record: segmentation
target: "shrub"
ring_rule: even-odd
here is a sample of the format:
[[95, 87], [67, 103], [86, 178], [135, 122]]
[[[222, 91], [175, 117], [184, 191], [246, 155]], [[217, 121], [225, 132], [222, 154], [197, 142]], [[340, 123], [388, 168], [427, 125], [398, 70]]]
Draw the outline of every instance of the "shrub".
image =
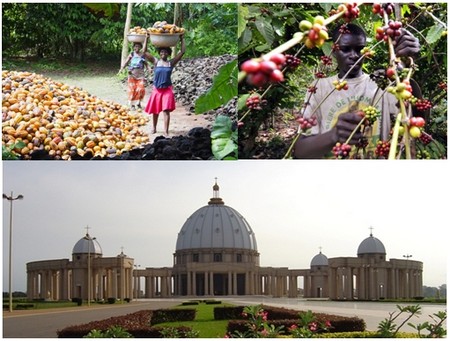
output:
[[109, 304], [113, 304], [116, 303], [116, 298], [112, 297], [111, 297], [107, 299], [107, 301]]
[[197, 301], [190, 301], [186, 302], [182, 302], [181, 304], [182, 306], [193, 305], [197, 305], [200, 303]]
[[204, 303], [207, 304], [213, 305], [216, 304], [221, 304], [222, 302], [223, 301], [211, 300], [205, 300]]
[[[350, 332], [328, 333], [324, 333], [320, 334], [320, 338], [354, 338], [378, 338], [380, 337], [376, 331], [360, 331], [356, 332]], [[396, 335], [397, 338], [418, 338], [418, 335], [414, 333], [408, 333], [402, 332]]]
[[72, 298], [72, 300], [71, 298], [72, 302], [77, 303], [78, 306], [81, 306], [82, 304], [82, 299], [80, 298]]
[[199, 336], [199, 332], [186, 327], [178, 327], [180, 328], [172, 327], [164, 327], [164, 328], [160, 330], [160, 332], [163, 338], [196, 338]]
[[[331, 333], [342, 332], [364, 331], [366, 326], [364, 320], [356, 317], [348, 317], [319, 313], [315, 313], [314, 317], [318, 324], [328, 324], [330, 325], [329, 329]], [[281, 308], [277, 308], [265, 306], [261, 306], [267, 314], [267, 319], [272, 326], [286, 331], [293, 325], [297, 325], [299, 322], [299, 315], [307, 312]], [[230, 307], [235, 309], [222, 309], [219, 307], [214, 309], [215, 317], [222, 317], [221, 319], [230, 319], [227, 329], [228, 334], [241, 333], [245, 334], [248, 330], [247, 320], [243, 320], [243, 311], [244, 307]], [[237, 316], [235, 317], [224, 317], [228, 316]]]
[[16, 305], [16, 309], [25, 309], [34, 308], [34, 304], [32, 303], [20, 303]]
[[150, 324], [152, 325], [161, 323], [165, 322], [186, 321], [192, 321], [195, 319], [196, 309], [161, 309], [153, 311], [153, 314], [151, 318]]
[[129, 333], [121, 327], [119, 326], [114, 326], [109, 328], [105, 331], [93, 330], [89, 332], [86, 336], [83, 337], [87, 338], [129, 338], [134, 337]]
[[241, 319], [243, 318], [242, 314], [244, 307], [245, 306], [235, 306], [233, 307], [215, 307], [214, 310], [214, 319], [217, 320], [234, 320]]
[[63, 337], [80, 338], [88, 334], [91, 330], [105, 331], [113, 326], [119, 326], [126, 330], [134, 336], [139, 335], [155, 334], [160, 335], [159, 332], [151, 332], [150, 323], [152, 312], [151, 310], [143, 310], [134, 313], [121, 316], [112, 317], [107, 319], [97, 321], [93, 321], [86, 324], [71, 326], [65, 328], [57, 331], [58, 337], [63, 338]]

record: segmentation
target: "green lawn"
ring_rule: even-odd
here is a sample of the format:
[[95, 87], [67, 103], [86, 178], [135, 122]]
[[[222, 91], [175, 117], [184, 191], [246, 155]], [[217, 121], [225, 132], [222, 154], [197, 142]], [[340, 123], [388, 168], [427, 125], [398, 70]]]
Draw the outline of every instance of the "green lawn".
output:
[[198, 305], [179, 305], [173, 309], [196, 309], [196, 317], [194, 321], [167, 322], [156, 325], [159, 326], [173, 326], [171, 327], [184, 326], [191, 327], [195, 331], [199, 331], [199, 338], [222, 338], [225, 336], [228, 323], [228, 320], [214, 320], [214, 308], [217, 307], [233, 306], [230, 304], [225, 303], [217, 304], [207, 304], [200, 301]]

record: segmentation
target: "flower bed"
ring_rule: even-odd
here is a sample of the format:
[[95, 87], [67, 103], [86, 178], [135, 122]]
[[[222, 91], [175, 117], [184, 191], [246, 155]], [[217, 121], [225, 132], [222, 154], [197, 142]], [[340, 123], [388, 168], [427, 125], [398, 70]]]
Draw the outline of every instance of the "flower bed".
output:
[[[325, 323], [328, 321], [330, 325], [329, 332], [342, 332], [365, 331], [365, 324], [364, 320], [357, 317], [348, 317], [319, 313], [315, 313], [314, 315], [318, 323]], [[237, 307], [217, 307], [214, 311], [214, 315], [216, 319], [229, 319], [231, 320], [228, 325], [228, 333], [233, 334], [236, 330], [243, 333], [248, 330], [248, 326], [246, 318], [243, 313], [245, 306], [239, 306]], [[287, 331], [292, 325], [298, 324], [300, 314], [306, 312], [282, 308], [271, 307], [267, 306], [261, 306], [267, 314], [267, 320], [276, 327], [280, 327], [283, 326], [283, 329]]]
[[[122, 316], [118, 316], [98, 321], [93, 321], [86, 324], [70, 326], [56, 332], [59, 338], [81, 338], [88, 334], [92, 330], [105, 331], [114, 326], [120, 326], [128, 332], [134, 337], [147, 338], [162, 338], [164, 328], [160, 327], [151, 327], [150, 321], [155, 311], [147, 310], [144, 310]], [[177, 327], [178, 334], [183, 336], [187, 333], [191, 331], [191, 328], [187, 327]]]

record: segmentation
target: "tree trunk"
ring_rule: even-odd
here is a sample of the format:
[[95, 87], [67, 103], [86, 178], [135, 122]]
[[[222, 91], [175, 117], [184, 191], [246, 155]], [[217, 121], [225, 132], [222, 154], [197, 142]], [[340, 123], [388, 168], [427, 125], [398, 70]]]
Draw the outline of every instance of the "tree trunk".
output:
[[[175, 3], [174, 6], [174, 18], [173, 23], [179, 27], [181, 27], [181, 7], [180, 3]], [[174, 58], [176, 56], [177, 52], [177, 46], [175, 46], [172, 51], [172, 58]]]
[[128, 3], [126, 21], [124, 31], [124, 36], [123, 43], [121, 61], [121, 66], [122, 66], [127, 58], [128, 54], [128, 42], [127, 35], [130, 29], [131, 23], [132, 9], [133, 3]]

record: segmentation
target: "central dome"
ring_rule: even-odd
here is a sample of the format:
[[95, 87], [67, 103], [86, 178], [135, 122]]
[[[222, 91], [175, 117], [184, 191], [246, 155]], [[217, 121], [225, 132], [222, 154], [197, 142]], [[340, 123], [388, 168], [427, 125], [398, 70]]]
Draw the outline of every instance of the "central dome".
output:
[[366, 254], [377, 254], [386, 255], [386, 251], [384, 246], [382, 242], [378, 239], [374, 237], [371, 232], [369, 237], [363, 240], [359, 246], [357, 251], [357, 255], [360, 256]]
[[207, 206], [202, 207], [193, 213], [187, 220], [182, 227], [178, 235], [176, 246], [176, 251], [180, 250], [206, 248], [230, 248], [247, 249], [257, 251], [256, 238], [250, 226], [242, 215], [234, 209], [225, 205], [223, 201], [219, 196], [219, 187], [216, 182], [213, 188], [213, 198], [210, 199]]
[[96, 238], [91, 238], [87, 232], [85, 236], [78, 241], [73, 248], [72, 254], [88, 254], [86, 253], [102, 255], [102, 249]]

